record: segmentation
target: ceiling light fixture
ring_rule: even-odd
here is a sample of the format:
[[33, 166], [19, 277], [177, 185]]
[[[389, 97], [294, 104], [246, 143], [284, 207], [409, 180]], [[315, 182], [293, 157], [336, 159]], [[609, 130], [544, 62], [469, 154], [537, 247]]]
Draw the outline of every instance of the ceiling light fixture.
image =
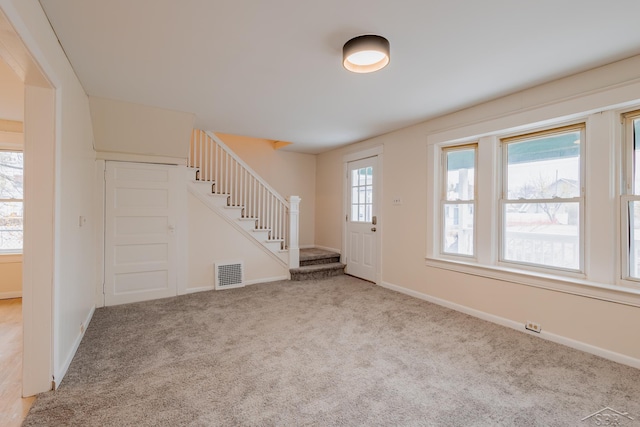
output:
[[343, 46], [343, 65], [347, 70], [357, 73], [368, 73], [377, 71], [385, 67], [390, 61], [390, 47], [389, 42], [386, 38], [376, 35], [361, 35], [350, 40]]

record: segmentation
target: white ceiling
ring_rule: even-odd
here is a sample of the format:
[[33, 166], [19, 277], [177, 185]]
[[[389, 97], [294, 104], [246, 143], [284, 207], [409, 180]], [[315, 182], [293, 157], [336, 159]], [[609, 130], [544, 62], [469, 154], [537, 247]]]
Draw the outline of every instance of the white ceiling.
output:
[[[88, 95], [92, 95], [194, 113], [199, 129], [293, 142], [289, 149], [314, 153], [361, 140], [552, 80], [640, 53], [640, 0], [394, 0], [69, 0], [39, 0]], [[353, 36], [372, 33], [385, 36], [391, 44], [391, 64], [382, 71], [367, 75], [352, 74], [341, 67], [341, 48]]]

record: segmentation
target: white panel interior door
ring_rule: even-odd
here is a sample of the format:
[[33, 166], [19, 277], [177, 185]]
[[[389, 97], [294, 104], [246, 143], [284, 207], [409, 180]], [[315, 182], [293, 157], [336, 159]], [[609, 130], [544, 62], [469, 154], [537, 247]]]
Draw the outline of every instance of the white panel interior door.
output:
[[377, 181], [376, 177], [378, 157], [370, 157], [365, 159], [349, 162], [347, 168], [347, 184], [348, 198], [346, 253], [346, 273], [376, 283], [378, 241], [377, 226]]
[[177, 168], [173, 166], [117, 162], [106, 162], [105, 245], [105, 302], [107, 306], [173, 296], [177, 295], [176, 282], [176, 238], [175, 234], [176, 214], [176, 185], [178, 177]]

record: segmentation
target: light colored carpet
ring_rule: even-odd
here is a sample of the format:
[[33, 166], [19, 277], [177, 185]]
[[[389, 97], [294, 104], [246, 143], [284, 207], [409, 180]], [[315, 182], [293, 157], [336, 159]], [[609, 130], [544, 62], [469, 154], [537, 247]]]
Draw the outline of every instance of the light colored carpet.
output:
[[280, 282], [230, 290], [209, 292], [97, 310], [68, 372], [58, 391], [39, 395], [23, 425], [28, 426], [317, 426], [398, 425], [417, 426], [553, 425], [564, 426], [595, 425], [581, 419], [607, 406], [640, 419], [640, 371], [394, 292], [346, 275], [329, 279], [306, 282]]

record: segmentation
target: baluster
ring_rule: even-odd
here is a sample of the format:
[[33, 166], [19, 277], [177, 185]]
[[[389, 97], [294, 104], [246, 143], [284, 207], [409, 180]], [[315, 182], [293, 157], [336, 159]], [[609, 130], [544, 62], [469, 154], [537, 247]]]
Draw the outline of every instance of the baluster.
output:
[[235, 169], [234, 178], [235, 182], [234, 187], [234, 197], [236, 206], [240, 206], [241, 205], [240, 200], [240, 192], [241, 192], [240, 188], [239, 175], [241, 172], [241, 165], [236, 161], [235, 163], [234, 161]]
[[[201, 132], [198, 139], [198, 152], [199, 150], [198, 167], [201, 168], [202, 168], [202, 164], [203, 152], [202, 154], [203, 148], [202, 140], [201, 136], [202, 132]], [[202, 172], [201, 175], [202, 177]]]
[[190, 139], [190, 148], [188, 160], [188, 165], [189, 167], [193, 167], [193, 153], [194, 145], [193, 147], [194, 133], [196, 131], [192, 131], [192, 133]]
[[215, 160], [214, 173], [215, 189], [215, 193], [218, 194], [220, 193], [220, 183], [219, 173], [220, 169], [219, 162], [220, 153], [219, 155], [220, 148], [218, 144], [215, 144]]
[[229, 157], [230, 159], [229, 153], [226, 153], [225, 160], [224, 171], [225, 169], [224, 180], [224, 189], [225, 194], [229, 194], [230, 193], [229, 188], [229, 172], [230, 174], [229, 167], [229, 161], [230, 163]]
[[268, 220], [268, 224], [267, 228], [271, 229], [273, 228], [272, 219], [272, 205], [273, 197], [271, 193], [267, 193], [267, 202]]
[[251, 201], [252, 207], [252, 217], [257, 218], [257, 203], [256, 198], [255, 177], [252, 177], [251, 182], [251, 197], [252, 203]]
[[204, 180], [206, 181], [210, 180], [209, 175], [209, 163], [210, 151], [211, 139], [207, 137], [205, 140], [205, 149], [204, 168], [204, 174], [201, 174], [204, 176]]

